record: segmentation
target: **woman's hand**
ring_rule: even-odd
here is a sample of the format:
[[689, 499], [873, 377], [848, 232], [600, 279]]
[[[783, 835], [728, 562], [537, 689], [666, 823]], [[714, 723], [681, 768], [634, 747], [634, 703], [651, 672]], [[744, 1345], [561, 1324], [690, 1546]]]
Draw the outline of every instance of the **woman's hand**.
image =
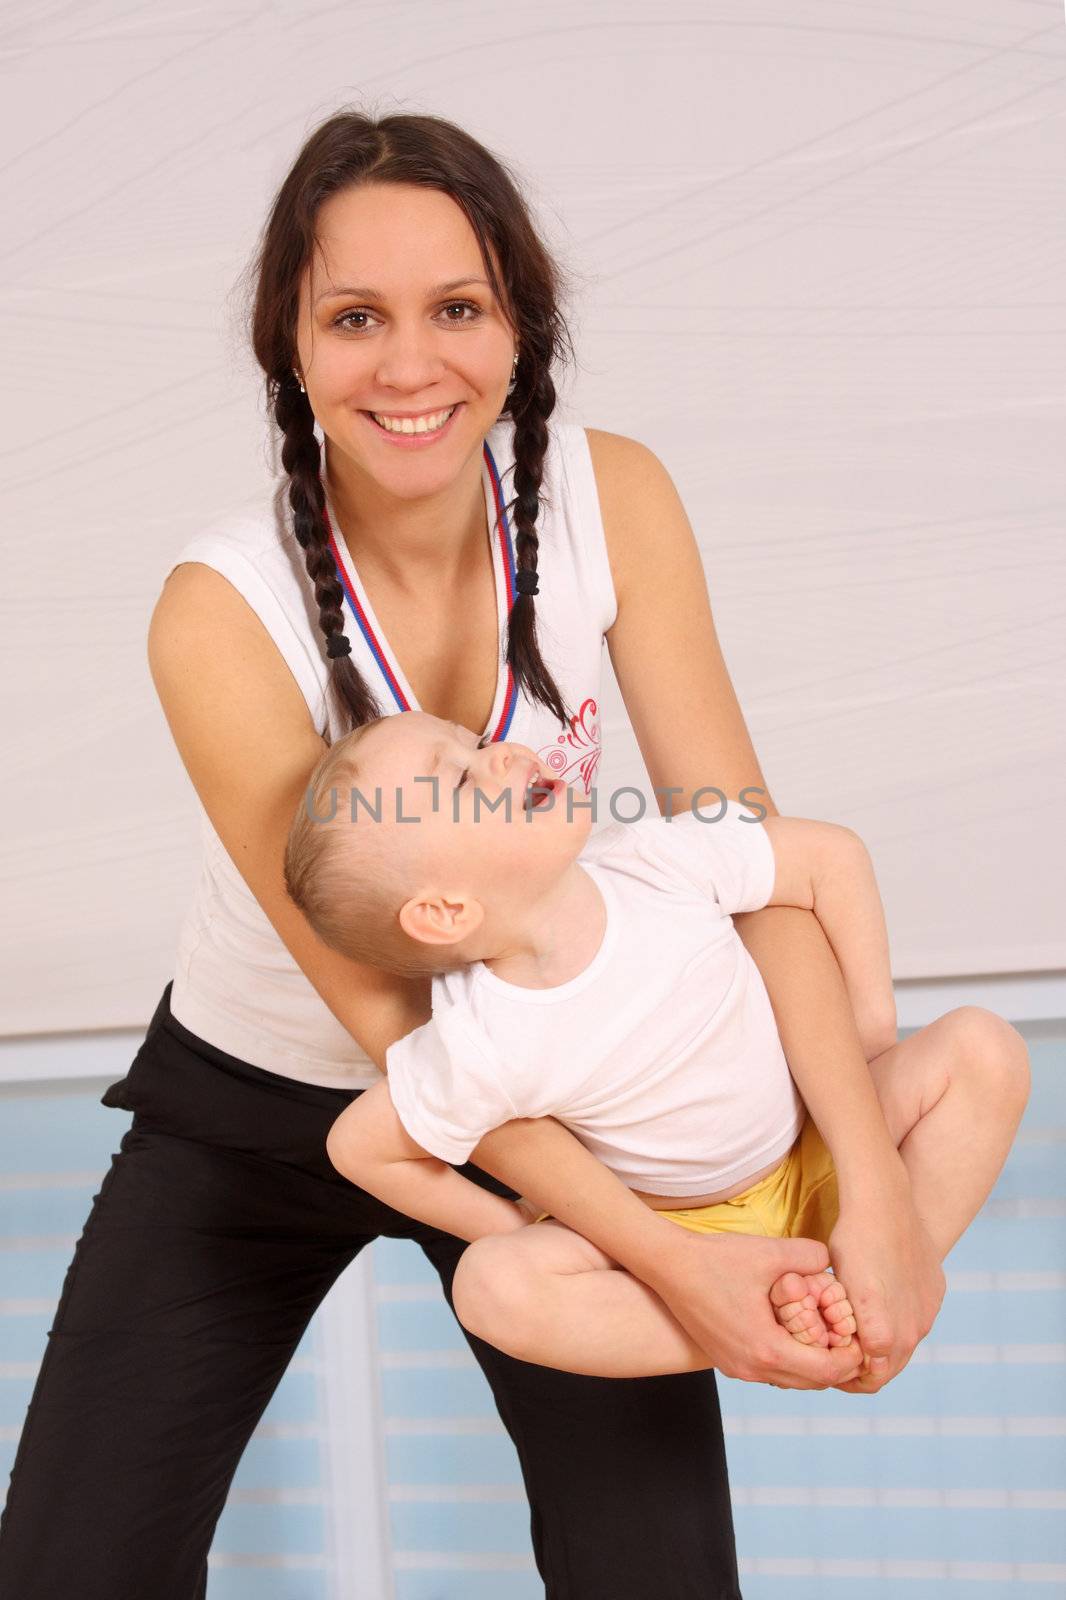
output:
[[945, 1292], [944, 1274], [933, 1245], [914, 1210], [908, 1189], [895, 1194], [891, 1204], [857, 1203], [844, 1207], [828, 1242], [832, 1268], [844, 1286], [857, 1320], [857, 1338], [868, 1360], [857, 1379], [834, 1385], [852, 1393], [875, 1393], [899, 1373], [934, 1323]]
[[726, 1376], [785, 1388], [818, 1389], [844, 1385], [862, 1369], [863, 1351], [858, 1340], [845, 1347], [827, 1348], [802, 1344], [776, 1322], [770, 1300], [770, 1287], [784, 1272], [817, 1273], [829, 1265], [829, 1252], [821, 1242], [799, 1239], [773, 1239], [735, 1234], [699, 1235], [664, 1221], [661, 1255], [649, 1283], [678, 1320], [707, 1353], [709, 1362]]

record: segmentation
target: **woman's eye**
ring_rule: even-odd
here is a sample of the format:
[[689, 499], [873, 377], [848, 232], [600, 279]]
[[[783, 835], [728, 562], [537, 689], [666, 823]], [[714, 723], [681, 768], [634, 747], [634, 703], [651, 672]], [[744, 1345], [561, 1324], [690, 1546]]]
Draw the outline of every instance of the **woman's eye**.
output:
[[[341, 327], [345, 325], [351, 317], [367, 317], [370, 313], [363, 311], [352, 311], [341, 315], [335, 321], [334, 326]], [[361, 328], [353, 331], [363, 331]]]
[[465, 783], [467, 779], [469, 769], [464, 769], [459, 781], [456, 786], [457, 789], [462, 787]]
[[447, 321], [460, 322], [473, 321], [482, 315], [481, 309], [475, 304], [470, 302], [461, 301], [450, 303], [441, 309], [448, 311], [455, 309], [464, 309], [472, 312], [473, 316], [469, 318], [453, 319], [455, 318], [446, 318]]
[[[454, 318], [446, 315], [445, 320], [455, 325], [463, 325], [479, 319], [483, 314], [481, 308], [472, 302], [459, 301], [448, 303], [440, 309], [446, 312], [456, 309], [462, 309], [472, 312], [471, 317]], [[334, 326], [347, 328], [347, 331], [362, 332], [366, 329], [361, 325], [357, 327], [348, 327], [351, 318], [368, 318], [373, 314], [367, 310], [358, 309], [344, 313], [335, 320]]]

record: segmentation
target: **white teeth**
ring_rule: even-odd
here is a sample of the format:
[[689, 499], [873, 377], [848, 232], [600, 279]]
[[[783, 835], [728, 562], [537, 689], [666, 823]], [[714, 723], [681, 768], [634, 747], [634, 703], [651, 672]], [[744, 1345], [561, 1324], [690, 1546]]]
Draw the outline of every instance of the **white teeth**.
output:
[[549, 789], [552, 780], [544, 776], [538, 769], [531, 779], [527, 789], [527, 800], [526, 809], [535, 809], [546, 804], [550, 796], [545, 791]]
[[445, 410], [415, 419], [407, 418], [390, 418], [384, 414], [371, 413], [375, 421], [387, 431], [408, 434], [419, 434], [439, 430], [449, 418], [454, 410], [454, 406]]

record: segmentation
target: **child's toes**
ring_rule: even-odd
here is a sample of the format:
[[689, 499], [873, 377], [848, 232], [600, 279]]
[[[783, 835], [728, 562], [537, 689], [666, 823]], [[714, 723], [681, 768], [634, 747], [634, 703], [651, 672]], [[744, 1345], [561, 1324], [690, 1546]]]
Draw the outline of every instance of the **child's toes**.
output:
[[801, 1343], [812, 1345], [827, 1346], [830, 1338], [815, 1312], [804, 1311], [784, 1324], [788, 1332]]
[[857, 1323], [854, 1315], [849, 1305], [842, 1315], [834, 1315], [840, 1309], [832, 1306], [827, 1312], [823, 1313], [825, 1322], [832, 1332], [840, 1334], [851, 1334], [857, 1332]]
[[827, 1305], [823, 1302], [819, 1309], [829, 1331], [829, 1340], [831, 1345], [850, 1344], [852, 1334], [857, 1332], [857, 1324], [850, 1301], [843, 1294]]
[[799, 1302], [794, 1302], [788, 1305], [775, 1308], [777, 1319], [786, 1330], [802, 1343], [826, 1345], [828, 1336], [824, 1325], [816, 1307]]
[[833, 1274], [827, 1270], [818, 1273], [803, 1275], [807, 1293], [813, 1295], [816, 1303], [820, 1304], [827, 1292], [831, 1291], [837, 1284], [837, 1280]]
[[853, 1316], [853, 1307], [845, 1295], [841, 1294], [839, 1298], [835, 1298], [827, 1303], [824, 1298], [819, 1304], [819, 1309], [827, 1322], [833, 1324], [839, 1323]]
[[828, 1343], [830, 1347], [847, 1346], [852, 1343], [853, 1331], [843, 1332], [839, 1332], [832, 1328], [828, 1334]]
[[791, 1271], [785, 1273], [771, 1286], [770, 1293], [771, 1304], [777, 1309], [796, 1303], [812, 1306], [816, 1305], [816, 1296], [809, 1292], [807, 1277]]
[[822, 1313], [829, 1332], [829, 1341], [831, 1345], [850, 1344], [852, 1337], [857, 1331], [857, 1323], [849, 1302], [845, 1300], [828, 1308]]
[[818, 1308], [827, 1325], [842, 1333], [856, 1331], [856, 1324], [852, 1305], [847, 1297], [844, 1287], [839, 1281], [834, 1279], [833, 1283], [818, 1299]]

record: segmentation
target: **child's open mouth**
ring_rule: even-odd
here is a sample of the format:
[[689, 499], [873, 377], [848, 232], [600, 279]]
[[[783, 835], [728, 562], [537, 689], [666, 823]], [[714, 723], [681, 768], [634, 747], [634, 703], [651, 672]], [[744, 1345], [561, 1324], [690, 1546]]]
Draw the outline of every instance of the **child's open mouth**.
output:
[[564, 786], [560, 780], [539, 777], [528, 787], [524, 807], [527, 812], [550, 805], [551, 801], [558, 796]]

